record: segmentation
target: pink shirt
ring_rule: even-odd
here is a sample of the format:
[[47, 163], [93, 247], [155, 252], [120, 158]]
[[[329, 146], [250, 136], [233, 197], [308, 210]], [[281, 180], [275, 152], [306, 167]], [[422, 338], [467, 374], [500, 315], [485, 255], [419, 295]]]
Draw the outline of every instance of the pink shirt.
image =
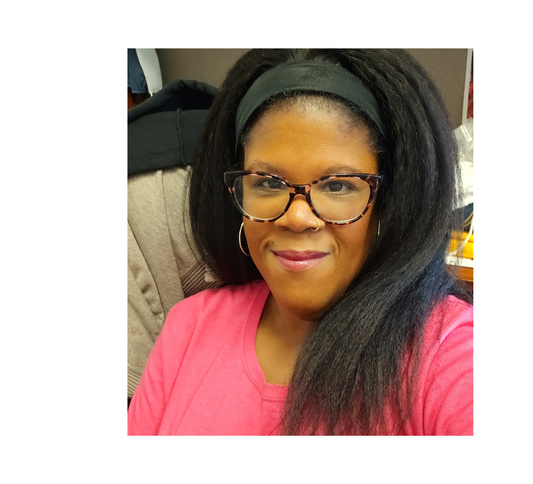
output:
[[[286, 386], [270, 384], [266, 382], [255, 353], [255, 337], [261, 313], [270, 291], [266, 283], [260, 281], [241, 286], [229, 286], [219, 289], [207, 290], [185, 299], [171, 309], [161, 333], [155, 344], [138, 387], [131, 402], [128, 414], [128, 435], [275, 435], [287, 390]], [[473, 403], [472, 380], [472, 307], [450, 296], [444, 313], [442, 308], [436, 310], [428, 323], [415, 409], [406, 429], [409, 435], [472, 435], [472, 411]], [[439, 315], [444, 314], [444, 321], [441, 329]]]

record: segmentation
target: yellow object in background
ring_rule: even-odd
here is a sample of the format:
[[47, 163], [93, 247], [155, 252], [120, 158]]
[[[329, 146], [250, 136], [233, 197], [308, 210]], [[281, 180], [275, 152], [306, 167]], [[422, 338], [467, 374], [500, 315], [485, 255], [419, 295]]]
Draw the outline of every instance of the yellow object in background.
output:
[[[455, 255], [459, 256], [473, 260], [474, 234], [471, 234], [463, 249]], [[460, 233], [454, 232], [452, 240], [450, 246], [450, 252], [454, 252], [464, 241], [469, 234], [465, 232]]]

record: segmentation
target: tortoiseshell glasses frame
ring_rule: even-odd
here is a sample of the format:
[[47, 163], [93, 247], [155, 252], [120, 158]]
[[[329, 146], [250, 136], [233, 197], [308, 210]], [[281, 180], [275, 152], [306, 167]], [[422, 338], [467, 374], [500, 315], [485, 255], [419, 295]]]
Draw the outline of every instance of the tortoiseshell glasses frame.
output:
[[[320, 219], [327, 223], [337, 225], [346, 225], [354, 223], [363, 217], [370, 207], [382, 182], [382, 175], [370, 174], [363, 173], [335, 174], [326, 175], [314, 180], [307, 184], [294, 184], [279, 176], [265, 172], [255, 171], [229, 171], [224, 174], [224, 181], [232, 197], [234, 204], [241, 214], [251, 220], [264, 223], [268, 222], [272, 222], [282, 217], [288, 210], [295, 196], [299, 194], [304, 196], [313, 213]], [[315, 209], [310, 195], [312, 186], [331, 178], [357, 178], [365, 182], [369, 185], [369, 198], [364, 208], [359, 215], [348, 220], [337, 221], [325, 218]], [[289, 191], [289, 200], [283, 211], [278, 215], [272, 218], [265, 219], [252, 216], [244, 211], [239, 202], [235, 190], [235, 181], [240, 177], [247, 175], [257, 175], [274, 179], [280, 181], [288, 187]]]

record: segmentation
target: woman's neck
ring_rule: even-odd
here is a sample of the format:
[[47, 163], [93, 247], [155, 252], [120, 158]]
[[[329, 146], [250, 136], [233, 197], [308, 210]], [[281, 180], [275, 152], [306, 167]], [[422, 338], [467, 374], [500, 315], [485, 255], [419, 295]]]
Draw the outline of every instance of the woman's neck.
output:
[[268, 383], [287, 385], [289, 381], [301, 346], [311, 331], [315, 323], [301, 318], [285, 308], [278, 305], [271, 293], [265, 304], [256, 335], [256, 355]]
[[292, 351], [297, 352], [314, 327], [315, 321], [311, 321], [298, 316], [286, 308], [278, 305], [272, 293], [268, 297], [259, 323], [262, 330], [267, 332], [271, 337], [276, 339], [283, 348]]

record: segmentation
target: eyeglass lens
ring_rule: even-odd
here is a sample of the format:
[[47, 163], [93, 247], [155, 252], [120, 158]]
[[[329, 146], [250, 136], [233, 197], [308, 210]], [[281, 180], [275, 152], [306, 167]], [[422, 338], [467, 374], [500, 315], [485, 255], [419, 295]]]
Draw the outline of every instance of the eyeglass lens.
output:
[[[335, 222], [347, 221], [356, 218], [363, 212], [369, 201], [371, 189], [368, 183], [357, 177], [332, 177], [312, 185], [310, 196], [314, 208], [322, 217]], [[235, 181], [234, 186], [237, 201], [241, 208], [250, 216], [260, 219], [273, 219], [280, 215], [286, 208], [290, 197], [290, 191], [288, 186], [280, 180], [266, 176], [254, 174], [249, 174], [238, 177]]]

